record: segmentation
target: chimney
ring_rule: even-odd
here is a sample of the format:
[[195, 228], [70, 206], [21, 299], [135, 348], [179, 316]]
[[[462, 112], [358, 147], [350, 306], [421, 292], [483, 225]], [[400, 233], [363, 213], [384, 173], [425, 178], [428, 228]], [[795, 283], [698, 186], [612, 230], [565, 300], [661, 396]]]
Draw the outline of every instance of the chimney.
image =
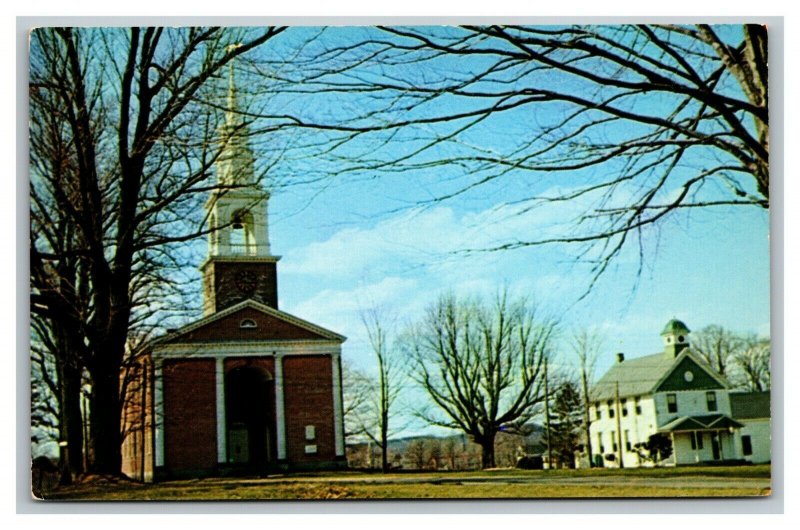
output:
[[616, 355], [618, 364], [619, 363], [622, 363], [624, 360], [624, 353], [620, 352], [619, 351]]

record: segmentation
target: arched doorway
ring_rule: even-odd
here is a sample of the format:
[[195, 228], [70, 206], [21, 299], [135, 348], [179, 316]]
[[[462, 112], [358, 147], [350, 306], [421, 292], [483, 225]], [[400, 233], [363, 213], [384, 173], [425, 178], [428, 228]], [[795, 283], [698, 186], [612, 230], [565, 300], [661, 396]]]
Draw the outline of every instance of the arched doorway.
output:
[[253, 366], [242, 366], [233, 369], [226, 375], [225, 382], [227, 441], [228, 462], [243, 471], [261, 472], [267, 470], [275, 459], [273, 435], [274, 393], [273, 382], [268, 372], [261, 367]]

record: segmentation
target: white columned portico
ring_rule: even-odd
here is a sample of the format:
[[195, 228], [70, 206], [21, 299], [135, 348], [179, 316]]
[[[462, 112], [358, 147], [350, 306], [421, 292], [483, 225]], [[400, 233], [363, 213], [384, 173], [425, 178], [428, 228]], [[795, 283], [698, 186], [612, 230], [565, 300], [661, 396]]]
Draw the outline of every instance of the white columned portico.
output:
[[217, 446], [217, 462], [222, 464], [227, 463], [226, 428], [225, 386], [224, 357], [216, 357], [216, 424]]
[[287, 455], [286, 444], [286, 437], [284, 395], [283, 366], [283, 361], [284, 353], [274, 353], [275, 391], [275, 410], [277, 449], [277, 456], [278, 460], [285, 460]]
[[155, 419], [155, 467], [163, 467], [165, 462], [164, 453], [164, 412], [163, 389], [163, 360], [159, 358], [154, 358], [154, 397]]
[[335, 453], [337, 457], [345, 455], [344, 431], [343, 426], [343, 408], [341, 388], [340, 352], [331, 353], [332, 371], [333, 403], [334, 417]]

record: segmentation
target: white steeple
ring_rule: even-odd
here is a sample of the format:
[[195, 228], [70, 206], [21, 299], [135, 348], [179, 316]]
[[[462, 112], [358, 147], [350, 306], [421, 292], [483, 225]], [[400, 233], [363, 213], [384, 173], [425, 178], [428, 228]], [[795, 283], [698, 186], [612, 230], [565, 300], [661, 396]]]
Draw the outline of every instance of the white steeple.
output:
[[255, 164], [253, 152], [249, 144], [249, 126], [239, 109], [234, 66], [230, 63], [225, 120], [220, 132], [221, 152], [216, 165], [217, 176], [220, 189], [213, 192], [206, 206], [209, 211], [209, 227], [212, 231], [209, 236], [209, 257], [220, 256], [271, 256], [269, 240], [267, 212], [269, 193], [260, 186], [255, 177]]

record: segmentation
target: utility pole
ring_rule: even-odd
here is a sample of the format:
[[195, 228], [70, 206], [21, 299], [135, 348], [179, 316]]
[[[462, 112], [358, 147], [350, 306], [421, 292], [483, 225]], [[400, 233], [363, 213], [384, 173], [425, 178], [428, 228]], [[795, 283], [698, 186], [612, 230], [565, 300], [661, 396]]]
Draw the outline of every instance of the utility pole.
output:
[[544, 367], [545, 400], [546, 434], [548, 458], [548, 470], [552, 469], [552, 456], [551, 433], [549, 406], [549, 387], [548, 364], [548, 360], [545, 358]]
[[589, 392], [588, 375], [585, 365], [581, 371], [581, 377], [583, 396], [584, 401], [583, 405], [584, 421], [584, 426], [586, 441], [586, 452], [589, 463], [589, 469], [594, 467], [592, 451], [590, 424], [591, 426]]
[[616, 401], [615, 405], [616, 413], [617, 436], [619, 467], [624, 469], [623, 454], [622, 438], [621, 425], [621, 411], [620, 407], [619, 384], [618, 380], [615, 385], [615, 397]]

